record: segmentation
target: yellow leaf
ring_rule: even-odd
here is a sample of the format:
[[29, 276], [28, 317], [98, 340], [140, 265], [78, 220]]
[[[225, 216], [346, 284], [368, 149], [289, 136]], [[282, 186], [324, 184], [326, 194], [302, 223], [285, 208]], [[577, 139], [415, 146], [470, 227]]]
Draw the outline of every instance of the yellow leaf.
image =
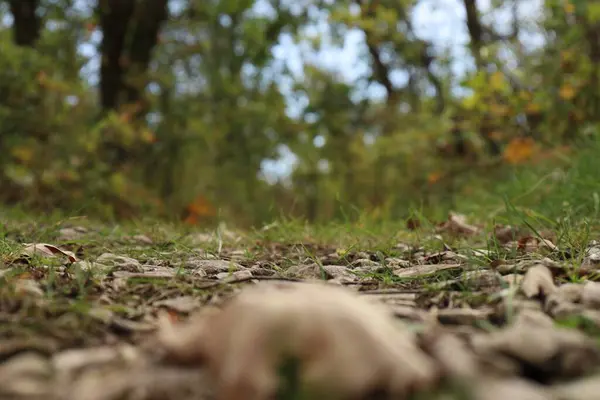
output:
[[508, 115], [510, 110], [508, 106], [503, 105], [501, 104], [494, 103], [490, 104], [490, 110], [491, 114], [495, 116], [499, 116], [499, 117]]
[[560, 52], [561, 58], [561, 60], [564, 62], [568, 62], [573, 60], [574, 58], [574, 52], [570, 50], [564, 50]]
[[468, 97], [463, 100], [462, 104], [465, 109], [473, 109], [477, 105], [479, 100], [477, 95], [473, 95], [469, 97]]
[[141, 140], [147, 143], [152, 143], [156, 142], [156, 137], [153, 132], [147, 129], [144, 129], [141, 133]]
[[490, 85], [493, 90], [499, 90], [503, 88], [505, 83], [505, 78], [503, 73], [499, 71], [497, 71], [491, 75], [490, 80]]
[[572, 85], [568, 84], [563, 84], [565, 85], [562, 85], [559, 91], [559, 95], [562, 99], [566, 100], [570, 100], [574, 98], [576, 94], [576, 90], [575, 89]]
[[16, 146], [18, 147], [14, 147], [11, 151], [11, 154], [18, 160], [24, 163], [29, 163], [33, 158], [34, 153], [33, 151], [30, 147], [26, 146]]
[[541, 111], [541, 107], [539, 104], [535, 103], [528, 103], [526, 106], [525, 110], [527, 114], [537, 114]]
[[532, 96], [530, 92], [526, 91], [520, 91], [519, 93], [519, 97], [523, 100], [527, 101], [531, 100]]
[[569, 0], [565, 1], [563, 6], [564, 8], [565, 13], [569, 14], [573, 14], [575, 11], [575, 7]]
[[528, 159], [533, 155], [534, 151], [535, 143], [533, 139], [528, 137], [524, 138], [517, 137], [511, 140], [504, 150], [503, 156], [504, 160], [510, 164], [517, 164], [522, 162]]
[[126, 177], [122, 173], [118, 172], [116, 172], [111, 175], [109, 179], [110, 183], [111, 186], [114, 191], [119, 194], [123, 194], [125, 191], [127, 187]]

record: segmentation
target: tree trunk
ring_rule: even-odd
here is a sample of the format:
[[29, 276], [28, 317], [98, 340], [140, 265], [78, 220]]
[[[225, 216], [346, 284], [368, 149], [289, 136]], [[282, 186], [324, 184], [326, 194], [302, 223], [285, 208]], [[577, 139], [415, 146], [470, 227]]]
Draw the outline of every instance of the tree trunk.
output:
[[[132, 28], [131, 39], [129, 42], [128, 55], [129, 69], [125, 83], [127, 103], [137, 103], [141, 100], [147, 79], [146, 75], [150, 63], [152, 52], [157, 44], [161, 27], [168, 16], [168, 0], [146, 0], [141, 2], [136, 14]], [[145, 115], [146, 111], [145, 106], [142, 106], [137, 115]], [[141, 77], [141, 81], [135, 81]]]
[[[146, 81], [144, 77], [147, 72], [152, 52], [158, 41], [158, 35], [163, 22], [168, 18], [167, 6], [168, 0], [101, 0], [99, 5], [100, 9], [100, 22], [103, 33], [103, 40], [101, 46], [102, 62], [100, 74], [100, 94], [103, 111], [117, 110], [125, 104], [139, 103], [143, 98]], [[140, 117], [144, 115], [146, 110], [142, 108], [135, 111], [135, 117]]]
[[103, 35], [102, 42], [100, 48], [102, 60], [100, 70], [100, 94], [103, 111], [110, 111], [118, 109], [121, 102], [121, 94], [124, 87], [124, 73], [126, 69], [125, 44], [128, 27], [132, 18], [135, 8], [136, 0], [100, 0], [100, 23]]
[[40, 36], [41, 24], [41, 19], [36, 13], [39, 2], [38, 0], [9, 0], [10, 10], [14, 20], [12, 28], [13, 32], [13, 40], [16, 45], [27, 47], [34, 47]]
[[[100, 96], [103, 115], [111, 111], [127, 111], [131, 122], [141, 122], [147, 113], [148, 109], [144, 96], [144, 91], [148, 81], [146, 75], [150, 62], [152, 52], [158, 41], [158, 35], [162, 24], [167, 18], [167, 0], [100, 0], [98, 6], [103, 39], [100, 47], [102, 59], [100, 71]], [[121, 165], [132, 156], [131, 151], [127, 149], [120, 143], [107, 140], [104, 145], [109, 162], [116, 166]]]

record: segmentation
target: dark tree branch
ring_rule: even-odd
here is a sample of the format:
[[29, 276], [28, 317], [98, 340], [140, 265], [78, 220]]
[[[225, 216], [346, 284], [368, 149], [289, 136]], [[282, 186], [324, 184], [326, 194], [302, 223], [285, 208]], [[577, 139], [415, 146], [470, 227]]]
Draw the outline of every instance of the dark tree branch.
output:
[[[376, 80], [379, 83], [385, 88], [387, 95], [388, 103], [392, 103], [396, 102], [398, 93], [391, 80], [389, 67], [383, 62], [380, 51], [371, 34], [365, 30], [366, 42], [372, 62], [373, 73]], [[376, 10], [380, 0], [373, 0], [369, 5], [365, 4], [368, 0], [363, 1], [359, 0], [355, 0], [355, 3], [360, 6], [363, 17], [374, 17]]]
[[482, 66], [483, 62], [481, 58], [481, 50], [485, 43], [483, 37], [484, 32], [478, 13], [476, 2], [476, 0], [463, 0], [467, 18], [467, 26], [470, 38], [470, 47], [478, 68]]

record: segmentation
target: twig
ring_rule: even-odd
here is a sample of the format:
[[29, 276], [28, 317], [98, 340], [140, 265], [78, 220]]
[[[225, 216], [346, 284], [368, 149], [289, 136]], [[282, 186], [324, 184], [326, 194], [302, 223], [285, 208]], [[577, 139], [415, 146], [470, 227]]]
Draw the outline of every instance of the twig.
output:
[[200, 289], [207, 289], [215, 287], [218, 287], [222, 285], [227, 285], [232, 284], [241, 283], [254, 280], [265, 280], [282, 281], [299, 282], [303, 280], [295, 278], [290, 278], [275, 276], [246, 276], [244, 277], [238, 278], [231, 280], [219, 281], [208, 283], [204, 285], [198, 286], [195, 288]]

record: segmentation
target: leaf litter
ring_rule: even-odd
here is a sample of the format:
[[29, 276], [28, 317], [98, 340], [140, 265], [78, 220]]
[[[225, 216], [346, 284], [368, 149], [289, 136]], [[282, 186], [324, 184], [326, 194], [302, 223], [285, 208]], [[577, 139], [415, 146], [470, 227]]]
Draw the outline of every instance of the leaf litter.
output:
[[492, 238], [517, 253], [499, 263], [493, 261], [494, 251], [453, 248], [451, 238], [483, 238], [486, 234], [481, 227], [469, 224], [464, 216], [451, 214], [446, 222], [437, 226], [439, 248], [430, 250], [401, 243], [384, 252], [365, 249], [346, 250], [319, 244], [252, 242], [232, 231], [189, 235], [181, 246], [146, 233], [114, 232], [109, 239], [76, 243], [98, 232], [84, 227], [58, 229], [58, 239], [86, 249], [76, 255], [65, 246], [32, 241], [4, 258], [5, 264], [0, 271], [0, 399], [214, 399], [218, 400], [292, 398], [363, 399], [447, 398], [498, 399], [592, 399], [600, 386], [600, 283], [596, 282], [598, 244], [593, 241], [582, 251], [579, 268], [557, 256], [557, 247], [551, 239], [535, 239], [518, 228], [496, 226]]

